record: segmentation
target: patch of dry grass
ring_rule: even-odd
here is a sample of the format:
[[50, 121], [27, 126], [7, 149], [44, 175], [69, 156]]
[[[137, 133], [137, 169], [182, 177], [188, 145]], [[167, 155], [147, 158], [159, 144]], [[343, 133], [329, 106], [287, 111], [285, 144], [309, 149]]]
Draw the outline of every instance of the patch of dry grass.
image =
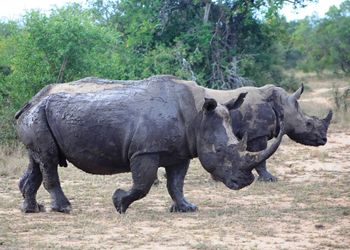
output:
[[[223, 184], [212, 181], [197, 161], [193, 161], [186, 180], [185, 192], [189, 200], [199, 206], [199, 212], [186, 214], [172, 214], [167, 211], [171, 201], [166, 189], [166, 181], [161, 173], [161, 185], [153, 188], [147, 197], [133, 204], [125, 215], [119, 215], [115, 210], [110, 198], [117, 187], [128, 188], [131, 183], [130, 173], [111, 176], [97, 176], [86, 174], [72, 166], [59, 169], [63, 188], [73, 205], [73, 212], [68, 215], [51, 212], [23, 215], [18, 208], [22, 199], [17, 187], [18, 171], [1, 176], [0, 207], [0, 246], [6, 249], [17, 248], [25, 248], [94, 249], [120, 248], [125, 249], [280, 249], [291, 249], [344, 248], [350, 236], [349, 223], [350, 206], [349, 175], [347, 171], [339, 175], [321, 170], [317, 181], [303, 182], [292, 182], [294, 177], [300, 175], [312, 175], [313, 173], [300, 167], [294, 175], [283, 175], [283, 171], [288, 174], [283, 161], [294, 158], [295, 162], [291, 168], [295, 168], [304, 159], [302, 154], [310, 153], [300, 150], [290, 157], [287, 150], [294, 145], [287, 142], [270, 162], [270, 169], [280, 177], [280, 181], [276, 183], [255, 183], [248, 187], [239, 191], [228, 190]], [[50, 202], [47, 192], [41, 187], [38, 194], [38, 200], [49, 206]], [[26, 161], [21, 153], [21, 159], [15, 160], [20, 163]], [[13, 157], [8, 157], [9, 162], [13, 162]], [[318, 153], [311, 157], [319, 157]], [[336, 161], [342, 160], [335, 157]]]
[[[166, 181], [162, 174], [158, 174], [162, 182], [158, 187], [153, 187], [148, 195], [143, 199], [134, 203], [124, 215], [117, 214], [110, 198], [117, 187], [127, 189], [131, 186], [131, 174], [122, 174], [111, 176], [97, 176], [84, 173], [71, 165], [66, 168], [59, 169], [63, 189], [73, 205], [73, 211], [70, 215], [51, 212], [35, 214], [22, 214], [19, 209], [22, 199], [17, 187], [18, 180], [27, 165], [27, 161], [24, 150], [20, 147], [10, 151], [6, 148], [0, 148], [0, 249], [123, 249], [317, 249], [347, 249], [350, 244], [350, 192], [349, 188], [350, 172], [350, 132], [346, 126], [337, 126], [333, 123], [331, 128], [328, 142], [326, 146], [316, 148], [303, 146], [285, 138], [277, 153], [268, 162], [268, 169], [280, 179], [278, 183], [254, 183], [248, 187], [238, 191], [228, 190], [223, 184], [212, 181], [208, 173], [204, 171], [197, 160], [192, 161], [185, 183], [185, 193], [188, 200], [199, 206], [199, 212], [184, 214], [173, 214], [168, 211], [171, 201], [166, 189]], [[41, 186], [37, 196], [39, 202], [43, 202], [49, 211], [50, 201], [48, 193]], [[303, 107], [313, 114], [325, 111], [327, 107], [304, 102]], [[311, 86], [311, 90], [305, 93], [305, 98], [312, 98], [313, 88], [326, 88], [326, 80]]]
[[302, 96], [300, 102], [303, 111], [310, 115], [315, 115], [319, 117], [325, 117], [329, 109], [333, 109], [333, 114], [332, 125], [333, 129], [340, 129], [347, 128], [350, 121], [350, 112], [345, 112], [341, 110], [336, 109], [334, 92], [335, 88], [339, 88], [340, 92], [349, 87], [350, 85], [350, 78], [346, 77], [342, 77], [336, 78], [330, 74], [325, 74], [320, 76], [313, 74], [307, 74], [299, 73], [299, 75], [307, 85], [308, 89]]
[[23, 171], [25, 166], [27, 165], [27, 161], [25, 157], [26, 153], [22, 146], [10, 147], [0, 146], [0, 176], [6, 177], [8, 176], [12, 176], [12, 177], [16, 176]]

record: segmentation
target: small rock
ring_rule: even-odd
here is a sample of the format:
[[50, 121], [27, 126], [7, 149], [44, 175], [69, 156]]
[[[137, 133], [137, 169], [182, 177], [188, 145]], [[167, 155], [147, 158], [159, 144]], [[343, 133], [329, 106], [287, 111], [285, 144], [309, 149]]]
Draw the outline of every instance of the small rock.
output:
[[343, 211], [343, 213], [342, 213], [344, 216], [348, 216], [350, 213], [349, 211]]
[[324, 225], [320, 224], [316, 224], [315, 227], [317, 229], [323, 229], [326, 227]]

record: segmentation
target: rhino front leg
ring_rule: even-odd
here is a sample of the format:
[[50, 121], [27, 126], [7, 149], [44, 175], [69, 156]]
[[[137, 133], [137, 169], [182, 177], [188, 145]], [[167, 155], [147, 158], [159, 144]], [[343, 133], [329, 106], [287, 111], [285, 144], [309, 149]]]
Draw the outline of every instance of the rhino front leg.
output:
[[258, 174], [259, 175], [257, 180], [259, 181], [268, 182], [276, 182], [278, 179], [269, 172], [268, 171], [266, 167], [266, 161], [263, 162], [255, 168]]
[[36, 198], [37, 191], [39, 188], [42, 182], [42, 175], [39, 166], [33, 159], [29, 154], [29, 159], [30, 161], [28, 167], [19, 182], [19, 188], [21, 192], [24, 199], [21, 209], [24, 213], [44, 212], [45, 210], [43, 205], [37, 203]]
[[[276, 182], [277, 180], [277, 178], [270, 173], [268, 171], [266, 167], [266, 161], [264, 161], [256, 167], [255, 168], [259, 176], [258, 177], [258, 181], [269, 182]], [[267, 137], [259, 137], [259, 138], [252, 140], [248, 142], [247, 147], [248, 151], [255, 152], [266, 149], [268, 140]]]
[[133, 181], [133, 185], [131, 189], [127, 191], [121, 189], [117, 189], [113, 195], [112, 199], [115, 207], [119, 213], [125, 213], [129, 206], [135, 201], [145, 197], [148, 193], [154, 182], [157, 177], [157, 171], [159, 164], [159, 156], [154, 154], [150, 154], [146, 155], [141, 155], [134, 157], [131, 161], [131, 169]]
[[188, 169], [190, 161], [187, 161], [181, 164], [168, 167], [166, 167], [167, 184], [167, 188], [170, 195], [174, 203], [170, 208], [170, 212], [192, 212], [197, 210], [197, 206], [188, 202], [184, 197], [183, 192], [184, 179]]

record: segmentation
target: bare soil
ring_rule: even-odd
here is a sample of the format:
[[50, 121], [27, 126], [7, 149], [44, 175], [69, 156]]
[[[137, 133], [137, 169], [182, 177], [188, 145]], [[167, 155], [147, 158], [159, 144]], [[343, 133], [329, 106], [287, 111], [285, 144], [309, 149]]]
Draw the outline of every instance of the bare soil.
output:
[[[280, 180], [275, 183], [265, 183], [255, 182], [248, 187], [238, 191], [231, 191], [222, 184], [212, 181], [197, 160], [192, 161], [185, 185], [185, 190], [188, 200], [198, 205], [200, 211], [193, 213], [169, 213], [171, 200], [166, 190], [166, 181], [160, 173], [161, 181], [159, 186], [152, 188], [148, 196], [132, 205], [125, 215], [118, 214], [113, 206], [111, 197], [116, 188], [128, 188], [131, 183], [131, 174], [122, 174], [111, 176], [97, 176], [86, 174], [71, 165], [60, 169], [62, 187], [73, 206], [72, 214], [63, 214], [52, 212], [33, 214], [21, 214], [19, 207], [23, 199], [17, 187], [18, 181], [28, 161], [22, 149], [11, 151], [4, 149], [0, 150], [0, 249], [192, 249], [350, 249], [350, 126], [337, 120], [331, 125], [327, 145], [320, 147], [309, 147], [298, 144], [285, 137], [282, 145], [277, 152], [268, 162], [268, 167]], [[326, 113], [327, 108], [331, 106], [330, 87], [322, 83], [318, 85], [323, 89], [311, 90], [303, 94], [301, 105], [309, 112]], [[39, 188], [38, 199], [49, 211], [50, 203], [49, 195], [43, 188]]]

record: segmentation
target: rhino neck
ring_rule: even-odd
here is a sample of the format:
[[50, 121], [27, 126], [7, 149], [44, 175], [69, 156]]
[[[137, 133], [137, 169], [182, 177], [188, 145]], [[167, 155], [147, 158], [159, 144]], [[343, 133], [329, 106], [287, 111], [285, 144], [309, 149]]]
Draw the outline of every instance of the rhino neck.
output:
[[194, 158], [198, 157], [197, 144], [197, 130], [200, 125], [201, 119], [201, 113], [202, 107], [204, 103], [205, 92], [203, 88], [197, 85], [195, 82], [182, 80], [175, 77], [172, 77], [167, 80], [174, 82], [173, 88], [173, 93], [176, 93], [176, 99], [179, 106], [180, 118], [184, 126], [185, 132], [187, 151], [190, 157]]

